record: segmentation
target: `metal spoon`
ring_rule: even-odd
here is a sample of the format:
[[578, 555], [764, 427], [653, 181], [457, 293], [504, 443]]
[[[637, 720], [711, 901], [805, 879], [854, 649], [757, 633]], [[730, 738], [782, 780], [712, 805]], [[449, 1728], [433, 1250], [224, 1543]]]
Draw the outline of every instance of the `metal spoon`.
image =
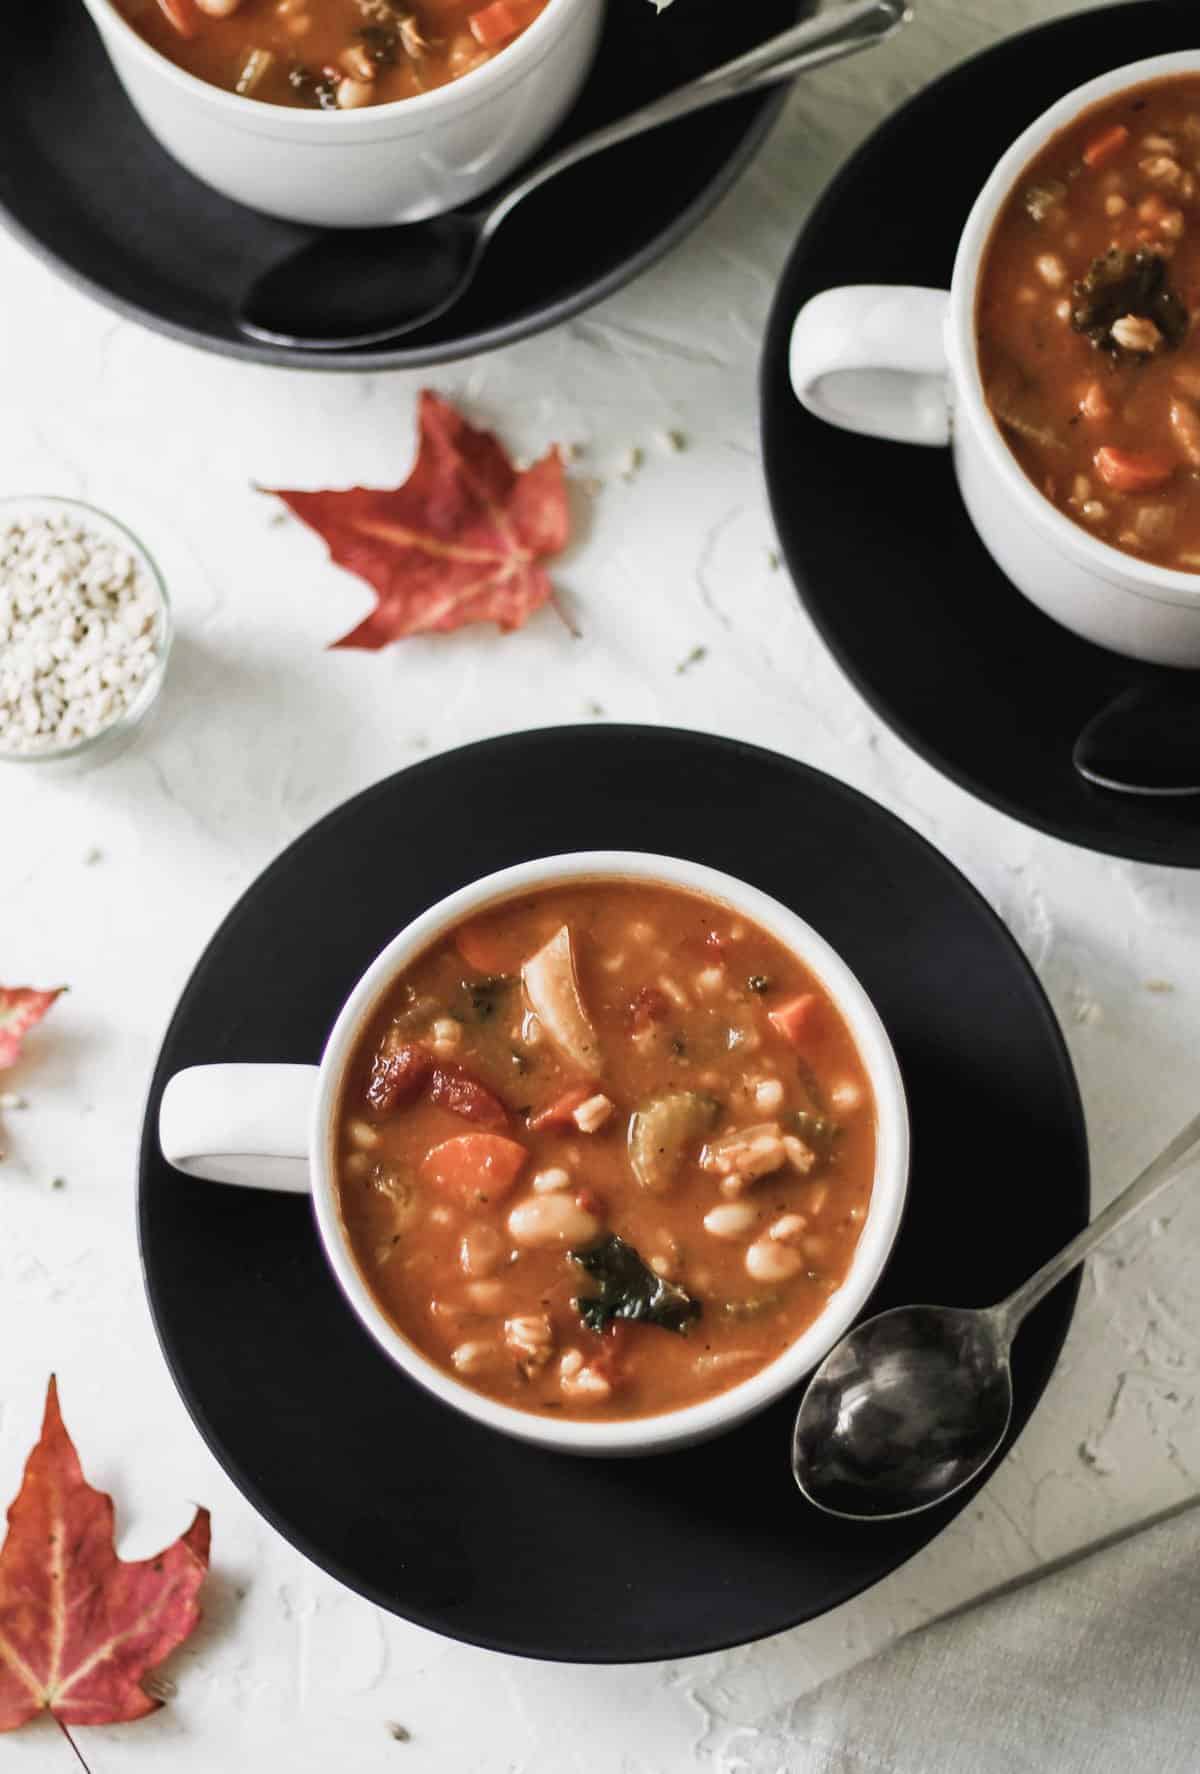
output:
[[804, 1496], [827, 1513], [853, 1519], [893, 1519], [916, 1514], [946, 1500], [975, 1478], [993, 1458], [1006, 1436], [1013, 1404], [1009, 1355], [1015, 1334], [1028, 1313], [1114, 1230], [1144, 1208], [1200, 1151], [1200, 1119], [1198, 1115], [1101, 1214], [1011, 1296], [990, 1309], [972, 1310], [925, 1306], [901, 1308], [879, 1315], [851, 1331], [829, 1355], [810, 1382], [796, 1418], [792, 1451], [793, 1474]]
[[485, 209], [456, 211], [383, 231], [326, 233], [265, 271], [243, 296], [234, 318], [242, 333], [272, 344], [326, 352], [378, 345], [431, 321], [452, 306], [468, 288], [495, 233], [520, 202], [560, 173], [604, 149], [720, 101], [741, 96], [855, 53], [887, 37], [910, 18], [909, 0], [856, 0], [797, 26], [611, 124], [577, 140], [529, 171]]
[[1200, 795], [1200, 682], [1199, 678], [1182, 684], [1154, 681], [1123, 691], [1084, 726], [1073, 748], [1073, 763], [1077, 773], [1092, 785], [1117, 793], [1143, 797], [1176, 798]]

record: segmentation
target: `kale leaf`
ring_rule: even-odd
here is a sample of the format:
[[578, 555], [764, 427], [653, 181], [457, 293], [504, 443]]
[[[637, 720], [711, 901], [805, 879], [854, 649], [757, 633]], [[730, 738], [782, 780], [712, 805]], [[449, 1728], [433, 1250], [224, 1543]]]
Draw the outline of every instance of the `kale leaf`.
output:
[[645, 1323], [685, 1335], [701, 1312], [701, 1304], [677, 1286], [658, 1276], [645, 1264], [636, 1249], [613, 1233], [585, 1249], [569, 1253], [571, 1257], [599, 1287], [599, 1293], [577, 1297], [573, 1303], [587, 1328], [600, 1333], [611, 1320], [620, 1319]]
[[1071, 324], [1074, 330], [1087, 336], [1094, 346], [1123, 361], [1139, 361], [1145, 354], [1122, 347], [1111, 331], [1114, 323], [1127, 315], [1152, 320], [1169, 348], [1179, 346], [1189, 329], [1188, 307], [1168, 285], [1166, 261], [1158, 254], [1142, 250], [1129, 252], [1114, 248], [1094, 261], [1083, 279], [1075, 284]]

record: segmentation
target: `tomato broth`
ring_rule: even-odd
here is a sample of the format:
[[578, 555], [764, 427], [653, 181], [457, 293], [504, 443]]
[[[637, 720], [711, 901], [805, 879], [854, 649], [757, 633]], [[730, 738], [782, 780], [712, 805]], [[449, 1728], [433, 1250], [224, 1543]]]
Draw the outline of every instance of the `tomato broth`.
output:
[[819, 1315], [848, 1272], [869, 1204], [875, 1163], [875, 1109], [866, 1071], [840, 1012], [818, 980], [784, 945], [733, 909], [674, 887], [610, 880], [558, 885], [507, 902], [445, 935], [398, 976], [359, 1042], [344, 1079], [338, 1119], [337, 1184], [342, 1217], [360, 1272], [390, 1320], [425, 1356], [465, 1383], [513, 1407], [590, 1418], [631, 1418], [692, 1405], [749, 1377], [783, 1352]]
[[344, 110], [405, 99], [444, 85], [483, 65], [522, 33], [544, 8], [547, 0], [365, 0], [113, 0], [119, 11], [153, 47], [197, 78], [249, 98], [292, 107]]
[[1200, 572], [1200, 345], [1194, 323], [1200, 311], [1200, 75], [1186, 75], [1132, 88], [1090, 109], [1052, 139], [1030, 163], [999, 214], [983, 260], [978, 287], [977, 340], [984, 394], [1011, 450], [1031, 480], [1071, 521], [1130, 554], [1182, 571]]

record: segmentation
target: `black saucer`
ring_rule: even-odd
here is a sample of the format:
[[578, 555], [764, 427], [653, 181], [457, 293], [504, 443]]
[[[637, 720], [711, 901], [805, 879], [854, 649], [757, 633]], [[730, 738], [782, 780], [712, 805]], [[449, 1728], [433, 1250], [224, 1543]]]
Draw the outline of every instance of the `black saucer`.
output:
[[[559, 323], [623, 285], [684, 236], [714, 205], [756, 153], [783, 99], [776, 93], [739, 100], [675, 124], [571, 171], [528, 200], [504, 230], [471, 291], [449, 315], [389, 347], [335, 354], [295, 352], [246, 340], [230, 319], [235, 295], [284, 252], [313, 238], [316, 231], [270, 220], [216, 195], [169, 158], [136, 117], [79, 0], [38, 0], [8, 9], [5, 56], [21, 77], [6, 80], [0, 115], [0, 219], [62, 274], [117, 311], [178, 339], [247, 360], [326, 369], [409, 367], [450, 360], [514, 341]], [[579, 101], [550, 147], [570, 141], [787, 27], [808, 9], [797, 0], [757, 0], [753, 6], [728, 7], [715, 0], [688, 0], [658, 16], [647, 0], [612, 0], [598, 61]]]
[[775, 524], [799, 594], [831, 651], [869, 703], [915, 750], [965, 788], [1032, 826], [1074, 843], [1139, 861], [1200, 868], [1200, 801], [1135, 801], [1091, 788], [1071, 768], [1073, 742], [1086, 722], [1124, 689], [1158, 680], [1189, 681], [1200, 701], [1200, 675], [1141, 666], [1074, 637], [1028, 603], [994, 565], [969, 523], [957, 493], [948, 452], [865, 439], [832, 428], [804, 413], [791, 390], [787, 370], [789, 334], [799, 306], [820, 289], [853, 282], [948, 285], [957, 238], [977, 192], [1005, 147], [1047, 106], [1089, 78], [1134, 59], [1197, 46], [1193, 0], [1137, 0], [1074, 15], [1001, 42], [932, 84], [885, 122], [842, 169], [812, 214], [782, 276], [769, 326], [760, 373], [764, 459]]
[[[891, 1572], [949, 1522], [964, 1500], [907, 1524], [847, 1525], [820, 1515], [802, 1501], [787, 1470], [792, 1400], [719, 1441], [684, 1453], [618, 1462], [557, 1457], [474, 1426], [400, 1376], [357, 1323], [324, 1265], [305, 1201], [189, 1180], [165, 1167], [154, 1133], [162, 1084], [181, 1065], [226, 1060], [315, 1061], [342, 999], [366, 963], [415, 913], [460, 884], [524, 858], [586, 848], [657, 848], [737, 873], [792, 905], [832, 939], [871, 992], [894, 1039], [910, 1094], [916, 1156], [909, 1210], [878, 1305], [916, 1299], [979, 1304], [1005, 1293], [1083, 1224], [1088, 1198], [1086, 1143], [1074, 1077], [1053, 1015], [1018, 948], [975, 890], [918, 835], [846, 786], [783, 757], [725, 740], [655, 728], [586, 726], [518, 735], [468, 747], [416, 766], [357, 796], [294, 843], [240, 900], [200, 961], [169, 1029], [151, 1090], [141, 1157], [140, 1230], [148, 1294], [168, 1364], [202, 1435], [249, 1500], [307, 1556], [376, 1603], [456, 1639], [539, 1658], [602, 1662], [681, 1657], [760, 1637], [824, 1612]], [[1075, 1302], [1069, 1285], [1045, 1302], [1017, 1341], [1015, 1434], [1027, 1421], [1055, 1363]]]

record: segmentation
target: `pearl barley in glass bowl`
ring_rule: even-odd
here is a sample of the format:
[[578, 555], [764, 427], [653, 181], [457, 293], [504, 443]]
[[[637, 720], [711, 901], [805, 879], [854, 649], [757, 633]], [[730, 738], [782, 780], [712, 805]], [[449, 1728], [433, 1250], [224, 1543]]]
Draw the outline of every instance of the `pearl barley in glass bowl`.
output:
[[161, 689], [171, 642], [171, 621], [166, 589], [157, 566], [141, 542], [113, 517], [83, 502], [48, 496], [0, 497], [0, 763], [38, 764], [98, 762], [120, 751], [145, 720]]

